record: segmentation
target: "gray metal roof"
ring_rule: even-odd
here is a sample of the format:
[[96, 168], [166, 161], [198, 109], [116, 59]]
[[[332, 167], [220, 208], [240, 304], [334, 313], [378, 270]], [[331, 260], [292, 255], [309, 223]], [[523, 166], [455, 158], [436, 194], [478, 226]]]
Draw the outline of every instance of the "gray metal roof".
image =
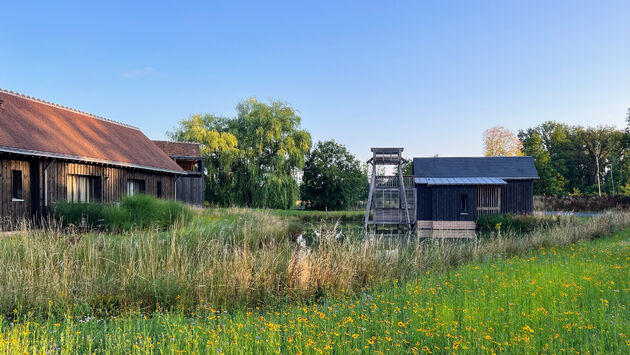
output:
[[428, 186], [445, 185], [505, 185], [507, 184], [503, 179], [491, 177], [479, 177], [471, 178], [473, 177], [463, 178], [427, 178], [418, 177], [414, 178], [414, 184], [427, 184]]
[[414, 169], [414, 177], [427, 178], [470, 178], [489, 177], [509, 180], [518, 179], [539, 179], [534, 163], [533, 157], [528, 156], [520, 157], [453, 157], [415, 158], [413, 159]]

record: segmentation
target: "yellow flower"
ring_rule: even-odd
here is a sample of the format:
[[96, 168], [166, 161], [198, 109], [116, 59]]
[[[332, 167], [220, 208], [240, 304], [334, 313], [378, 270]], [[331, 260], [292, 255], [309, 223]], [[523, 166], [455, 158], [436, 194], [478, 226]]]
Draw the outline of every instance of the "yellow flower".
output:
[[355, 333], [356, 334], [352, 334], [352, 337], [355, 339], [357, 339], [359, 335]]

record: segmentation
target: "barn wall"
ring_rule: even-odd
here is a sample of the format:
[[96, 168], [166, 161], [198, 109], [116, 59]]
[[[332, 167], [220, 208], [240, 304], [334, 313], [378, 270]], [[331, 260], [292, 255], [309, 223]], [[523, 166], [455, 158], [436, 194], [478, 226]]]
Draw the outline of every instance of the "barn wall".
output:
[[[432, 191], [432, 220], [436, 221], [474, 221], [476, 218], [475, 212], [476, 200], [476, 188], [473, 186], [461, 186], [434, 186], [430, 188]], [[468, 199], [467, 214], [461, 214], [460, 206], [461, 202], [461, 195], [468, 194]]]
[[204, 180], [202, 175], [187, 175], [179, 178], [176, 183], [176, 188], [177, 192], [176, 197], [177, 200], [183, 202], [196, 205], [204, 205]]
[[506, 180], [507, 184], [502, 186], [501, 191], [501, 213], [531, 213], [533, 210], [533, 180]]
[[[56, 161], [48, 168], [48, 199], [49, 203], [60, 200], [65, 201], [67, 198], [67, 179], [68, 175], [78, 175], [95, 176], [101, 178], [102, 192], [102, 202], [108, 203], [117, 202], [127, 194], [127, 183], [128, 179], [137, 179], [145, 181], [145, 194], [155, 196], [157, 195], [157, 182], [162, 180], [162, 198], [169, 199], [173, 199], [175, 195], [174, 187], [175, 179], [174, 175], [155, 173], [106, 166]], [[43, 161], [44, 168], [49, 162]]]
[[[31, 217], [31, 210], [31, 162], [27, 160], [18, 160], [2, 157], [0, 161], [0, 211], [3, 220], [12, 220]], [[20, 170], [22, 173], [22, 188], [23, 196], [22, 201], [15, 201], [12, 197], [12, 170]]]

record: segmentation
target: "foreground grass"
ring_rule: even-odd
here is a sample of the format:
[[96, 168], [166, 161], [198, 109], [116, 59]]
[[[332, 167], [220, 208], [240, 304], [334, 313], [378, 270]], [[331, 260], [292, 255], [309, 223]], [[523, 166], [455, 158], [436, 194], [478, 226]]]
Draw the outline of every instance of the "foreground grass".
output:
[[130, 315], [106, 320], [67, 316], [65, 320], [29, 318], [14, 322], [4, 318], [0, 323], [0, 352], [125, 353], [226, 352], [230, 353], [409, 352], [467, 352], [548, 353], [567, 352], [620, 353], [630, 351], [630, 309], [630, 229], [613, 235], [590, 242], [581, 242], [562, 248], [543, 248], [512, 258], [495, 257], [475, 262], [441, 273], [428, 272], [415, 281], [404, 283], [393, 281], [387, 286], [365, 291], [358, 297], [350, 295], [333, 299], [321, 299], [316, 304], [221, 312], [203, 303], [193, 315], [176, 312]]
[[28, 313], [62, 315], [68, 313], [81, 316], [111, 317], [131, 312], [178, 311], [190, 313], [207, 304], [222, 309], [291, 304], [356, 293], [395, 280], [415, 280], [427, 272], [442, 272], [463, 264], [497, 256], [521, 255], [539, 247], [558, 247], [604, 235], [630, 226], [630, 213], [611, 214], [587, 220], [567, 218], [550, 228], [523, 234], [503, 232], [473, 241], [448, 243], [435, 240], [420, 240], [415, 237], [399, 239], [374, 236], [366, 237], [341, 233], [334, 227], [324, 225], [308, 245], [300, 244], [289, 232], [290, 222], [267, 211], [232, 209], [205, 214], [188, 224], [170, 229], [166, 232], [158, 230], [143, 230], [120, 234], [68, 234], [61, 230], [27, 231], [0, 239], [0, 314], [7, 316], [22, 316]]

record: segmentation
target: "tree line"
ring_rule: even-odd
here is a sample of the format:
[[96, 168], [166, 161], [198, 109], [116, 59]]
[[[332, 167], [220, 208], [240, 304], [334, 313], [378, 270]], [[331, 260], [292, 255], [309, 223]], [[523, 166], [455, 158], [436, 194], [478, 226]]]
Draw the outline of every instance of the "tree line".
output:
[[520, 130], [515, 135], [502, 127], [495, 127], [484, 132], [484, 144], [485, 154], [489, 156], [502, 155], [525, 155], [533, 157], [540, 179], [534, 183], [535, 195], [560, 196], [589, 194], [600, 195], [630, 195], [630, 130], [620, 130], [610, 126], [586, 127], [548, 121], [534, 127]]
[[[183, 120], [167, 135], [175, 141], [200, 143], [205, 162], [205, 200], [212, 205], [278, 208], [284, 209], [296, 206], [296, 201], [301, 200], [305, 207], [316, 209], [348, 209], [367, 197], [369, 186], [366, 167], [341, 144], [331, 140], [313, 143], [310, 133], [301, 127], [301, 118], [296, 110], [286, 103], [274, 100], [262, 102], [253, 97], [238, 103], [234, 118], [210, 114], [195, 114]], [[620, 130], [610, 126], [584, 127], [549, 121], [537, 126], [521, 130], [516, 135], [502, 127], [494, 127], [483, 133], [485, 154], [493, 156], [526, 155], [533, 157], [540, 179], [534, 183], [535, 194], [557, 196], [589, 194], [630, 195], [630, 130]], [[411, 163], [404, 167], [405, 174], [411, 174]]]
[[284, 102], [272, 100], [266, 103], [252, 97], [237, 104], [235, 117], [227, 117], [210, 114], [196, 114], [179, 122], [176, 128], [166, 134], [175, 141], [200, 143], [205, 162], [205, 200], [212, 205], [223, 206], [239, 206], [287, 209], [295, 206], [298, 199], [302, 199], [308, 208], [321, 209], [347, 209], [367, 195], [368, 183], [360, 162], [342, 145], [332, 140], [319, 142], [313, 147], [310, 133], [301, 127], [301, 119], [296, 110]]

